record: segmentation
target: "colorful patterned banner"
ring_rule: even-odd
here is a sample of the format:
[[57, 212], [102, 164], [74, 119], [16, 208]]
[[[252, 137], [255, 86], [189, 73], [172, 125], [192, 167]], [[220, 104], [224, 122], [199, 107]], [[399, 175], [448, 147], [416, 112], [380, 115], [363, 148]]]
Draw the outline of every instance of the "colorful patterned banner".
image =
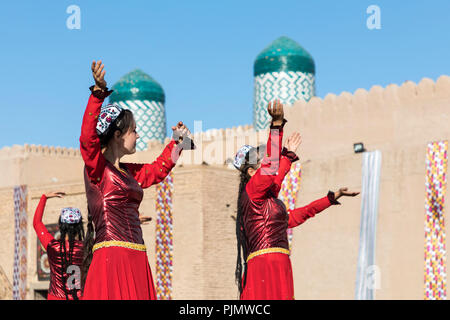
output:
[[156, 229], [156, 288], [158, 300], [171, 300], [172, 288], [172, 273], [173, 267], [172, 263], [173, 257], [173, 233], [172, 210], [173, 177], [172, 171], [164, 181], [157, 185], [157, 191], [156, 210], [157, 214]]
[[[290, 172], [286, 175], [283, 181], [279, 195], [279, 199], [283, 201], [287, 209], [291, 210], [295, 209], [296, 200], [300, 186], [301, 176], [301, 163], [297, 162], [296, 164], [292, 164]], [[288, 235], [289, 245], [290, 252], [292, 248], [292, 243], [293, 233], [291, 227], [287, 231]]]
[[13, 279], [13, 300], [23, 300], [26, 298], [27, 262], [27, 188], [24, 184], [23, 186], [14, 187], [14, 204], [15, 226], [15, 237], [14, 256]]
[[442, 300], [446, 299], [446, 256], [445, 235], [444, 212], [444, 199], [446, 188], [446, 182], [448, 141], [441, 141], [429, 143], [427, 148], [426, 167], [426, 193], [425, 212], [426, 216], [425, 227], [425, 254], [424, 295], [424, 300]]

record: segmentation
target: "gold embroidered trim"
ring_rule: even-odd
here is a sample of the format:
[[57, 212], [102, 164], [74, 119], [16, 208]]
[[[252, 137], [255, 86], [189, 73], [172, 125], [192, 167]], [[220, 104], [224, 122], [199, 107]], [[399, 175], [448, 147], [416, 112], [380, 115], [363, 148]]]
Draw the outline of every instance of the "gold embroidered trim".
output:
[[284, 248], [274, 247], [272, 248], [262, 249], [251, 253], [248, 257], [247, 260], [247, 262], [251, 259], [257, 256], [269, 253], [281, 253], [289, 255], [289, 250]]
[[105, 241], [97, 243], [93, 247], [93, 252], [96, 250], [107, 247], [123, 247], [135, 250], [142, 251], [146, 251], [146, 247], [145, 244], [140, 244], [128, 242], [120, 241]]

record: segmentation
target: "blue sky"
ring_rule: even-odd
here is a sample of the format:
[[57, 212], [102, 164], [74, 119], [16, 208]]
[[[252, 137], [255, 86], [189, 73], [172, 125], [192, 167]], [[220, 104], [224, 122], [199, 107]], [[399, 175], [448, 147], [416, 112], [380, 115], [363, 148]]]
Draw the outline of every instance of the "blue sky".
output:
[[[407, 80], [419, 82], [424, 76], [435, 80], [441, 75], [450, 73], [450, 29], [449, 24], [450, 0], [419, 1], [349, 0], [237, 1], [233, 0], [221, 1], [81, 1], [18, 1], [2, 2], [0, 9], [0, 88], [2, 94], [1, 107], [4, 116], [1, 122], [0, 147], [29, 143], [77, 148], [82, 116], [89, 94], [88, 88], [92, 83], [90, 65], [93, 59], [102, 59], [106, 65], [108, 85], [112, 85], [124, 74], [138, 67], [158, 81], [165, 90], [168, 127], [182, 119], [192, 129], [195, 120], [203, 120], [203, 129], [229, 127], [252, 123], [253, 77], [253, 62], [260, 51], [279, 36], [285, 35], [300, 43], [314, 58], [316, 65], [316, 93], [320, 98], [329, 93], [352, 92], [359, 88], [369, 89], [374, 85], [400, 84]], [[81, 30], [70, 30], [66, 27], [67, 7], [73, 4], [79, 6], [81, 11]], [[366, 27], [367, 7], [373, 4], [381, 8], [381, 30], [370, 30]]]

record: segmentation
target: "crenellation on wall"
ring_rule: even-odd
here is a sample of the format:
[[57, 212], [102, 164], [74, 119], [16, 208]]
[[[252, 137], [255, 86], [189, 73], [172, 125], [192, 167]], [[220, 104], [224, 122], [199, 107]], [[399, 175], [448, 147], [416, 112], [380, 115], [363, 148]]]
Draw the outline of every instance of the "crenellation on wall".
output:
[[360, 88], [356, 90], [353, 95], [354, 103], [356, 105], [365, 105], [368, 103], [369, 93], [367, 90]]
[[396, 84], [390, 84], [383, 90], [383, 94], [385, 102], [386, 102], [386, 106], [392, 107], [400, 104], [399, 95], [398, 90], [399, 92], [399, 86]]
[[[353, 105], [353, 96], [350, 92], [344, 91], [337, 96], [336, 103], [336, 105], [340, 107], [347, 107], [351, 105]], [[305, 107], [307, 107], [306, 105]]]
[[433, 80], [429, 78], [423, 78], [419, 83], [417, 86], [417, 94], [419, 98], [425, 98], [434, 97], [435, 91], [435, 84]]
[[[417, 84], [411, 81], [406, 81], [401, 85], [391, 84], [384, 88], [377, 85], [371, 87], [369, 91], [358, 89], [352, 94], [344, 91], [337, 95], [330, 93], [323, 100], [313, 99], [307, 103], [300, 101], [296, 102], [292, 108], [287, 108], [285, 113], [288, 121], [285, 131], [286, 136], [298, 129], [304, 138], [301, 148], [304, 155], [309, 159], [328, 153], [338, 154], [350, 149], [353, 143], [362, 142], [367, 145], [402, 144], [412, 139], [416, 139], [425, 134], [444, 137], [450, 134], [448, 126], [436, 130], [436, 123], [440, 123], [444, 119], [449, 119], [448, 106], [450, 106], [450, 77], [442, 76], [435, 82], [428, 78], [424, 78]], [[293, 128], [292, 122], [298, 127]], [[320, 111], [315, 109], [320, 105]], [[315, 138], [320, 135], [320, 139]]]
[[[382, 106], [386, 105], [386, 102], [383, 95], [383, 89], [382, 87], [378, 85], [375, 85], [371, 87], [368, 93], [367, 99], [371, 104], [376, 105], [379, 107], [384, 107]], [[358, 106], [356, 105], [355, 105], [356, 107]]]
[[[427, 142], [450, 139], [450, 77], [442, 76], [435, 82], [425, 77], [417, 84], [409, 80], [401, 85], [373, 86], [369, 90], [358, 89], [353, 93], [327, 94], [324, 99], [315, 97], [308, 102], [302, 100], [285, 109], [285, 116], [288, 121], [285, 127], [284, 140], [295, 130], [301, 133], [303, 141], [298, 152], [303, 169], [297, 206], [302, 206], [325, 195], [328, 190], [346, 186], [360, 191], [362, 154], [354, 154], [353, 143], [362, 142], [368, 151], [381, 150], [383, 159], [381, 175], [377, 262], [383, 273], [382, 288], [376, 295], [381, 298], [421, 298], [423, 287], [423, 231], [425, 158]], [[231, 216], [235, 214], [238, 180], [238, 173], [230, 163], [239, 147], [245, 144], [256, 145], [267, 142], [268, 130], [256, 132], [250, 124], [228, 128], [212, 129], [192, 134], [198, 150], [183, 152], [174, 170], [173, 217], [174, 224], [173, 297], [177, 299], [232, 299], [237, 298], [233, 275], [236, 258], [235, 226]], [[0, 163], [3, 169], [0, 187], [0, 243], [10, 243], [14, 238], [13, 185], [24, 184], [28, 185], [29, 254], [30, 292], [36, 280], [36, 239], [31, 220], [42, 192], [62, 190], [68, 193], [66, 198], [49, 200], [43, 223], [54, 223], [57, 219], [60, 208], [67, 205], [79, 206], [84, 220], [87, 211], [83, 177], [83, 162], [78, 149], [26, 144], [28, 145], [5, 147], [0, 150]], [[343, 199], [342, 206], [334, 206], [294, 230], [292, 263], [296, 289], [296, 299], [351, 299], [354, 295], [354, 284], [359, 238], [360, 202], [358, 198]], [[145, 190], [140, 212], [153, 218], [150, 224], [142, 227], [151, 267], [155, 273], [154, 247], [156, 214], [155, 205], [156, 187]], [[154, 161], [169, 141], [168, 136], [163, 144], [155, 140], [148, 143], [148, 150], [125, 156], [123, 162], [149, 163]], [[7, 280], [12, 281], [13, 246], [0, 246], [0, 258]], [[332, 268], [324, 260], [325, 256], [336, 262]]]
[[[333, 105], [337, 104], [336, 103], [337, 96], [336, 95], [332, 93], [328, 93], [324, 98], [324, 106]], [[306, 104], [306, 102], [303, 103]]]
[[415, 100], [417, 96], [417, 85], [412, 81], [404, 81], [406, 82], [402, 83], [399, 89], [399, 97], [401, 104], [408, 104]]
[[3, 147], [0, 151], [0, 158], [12, 158], [16, 157], [39, 156], [47, 156], [66, 157], [70, 157], [77, 158], [81, 156], [79, 149], [69, 148], [57, 146], [46, 146], [30, 144], [25, 144], [22, 146], [18, 145], [14, 145], [11, 147]]
[[450, 96], [450, 76], [445, 75], [441, 75], [438, 79], [435, 84], [435, 91], [436, 97], [441, 98], [449, 98]]

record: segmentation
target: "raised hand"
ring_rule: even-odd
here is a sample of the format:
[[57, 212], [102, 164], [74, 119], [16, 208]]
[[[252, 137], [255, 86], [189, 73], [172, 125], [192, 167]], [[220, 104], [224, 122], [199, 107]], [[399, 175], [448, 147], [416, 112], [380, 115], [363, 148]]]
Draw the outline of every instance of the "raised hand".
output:
[[300, 133], [296, 132], [295, 132], [290, 136], [288, 138], [285, 146], [289, 152], [290, 151], [291, 151], [295, 153], [302, 141]]
[[64, 192], [58, 191], [56, 192], [51, 192], [45, 193], [46, 198], [52, 198], [56, 197], [61, 198], [67, 194]]
[[190, 133], [191, 134], [188, 128], [184, 125], [182, 121], [180, 121], [176, 126], [172, 126], [173, 134], [173, 139], [176, 141], [182, 142], [184, 137], [189, 137]]
[[284, 114], [283, 104], [278, 100], [276, 100], [272, 102], [269, 102], [268, 108], [268, 112], [269, 114], [272, 118], [272, 124], [276, 126], [283, 124]]
[[107, 86], [107, 84], [104, 78], [106, 71], [102, 69], [104, 69], [104, 65], [103, 65], [101, 60], [97, 61], [93, 60], [91, 68], [92, 70], [92, 74], [95, 82], [95, 86], [94, 90], [98, 89], [105, 90]]
[[336, 193], [335, 191], [335, 198], [336, 200], [342, 196], [354, 197], [358, 195], [361, 192], [350, 191], [349, 192], [347, 187], [342, 187], [344, 188], [340, 188]]

